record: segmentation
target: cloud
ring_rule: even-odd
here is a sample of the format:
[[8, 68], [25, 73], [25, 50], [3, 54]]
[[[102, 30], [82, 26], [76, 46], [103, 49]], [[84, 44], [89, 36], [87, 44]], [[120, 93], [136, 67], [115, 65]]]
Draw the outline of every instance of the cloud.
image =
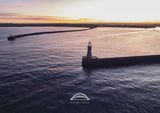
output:
[[64, 17], [48, 16], [38, 16], [28, 15], [24, 15], [20, 13], [0, 13], [0, 22], [3, 23], [8, 23], [6, 22], [15, 23], [69, 23], [73, 22], [71, 23], [84, 22], [92, 22], [90, 21], [94, 22], [92, 21], [94, 20], [87, 18], [73, 19]]
[[34, 20], [54, 20], [52, 21], [61, 20], [68, 20], [68, 18], [63, 17], [49, 16], [28, 16], [20, 18], [22, 19], [31, 20], [29, 19]]
[[10, 8], [8, 7], [17, 8], [22, 8], [26, 6], [22, 5], [16, 5], [4, 4], [0, 4], [0, 8]]
[[15, 16], [22, 16], [22, 14], [18, 13], [0, 13], [0, 16], [6, 16], [4, 17]]

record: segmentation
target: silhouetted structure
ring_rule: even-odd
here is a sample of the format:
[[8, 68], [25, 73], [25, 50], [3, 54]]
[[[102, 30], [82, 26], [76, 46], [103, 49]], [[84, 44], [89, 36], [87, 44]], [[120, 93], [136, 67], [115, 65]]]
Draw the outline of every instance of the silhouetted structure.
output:
[[91, 64], [89, 63], [93, 61], [91, 60], [98, 59], [96, 56], [92, 56], [92, 46], [90, 41], [88, 44], [87, 56], [83, 56], [82, 61], [82, 66], [85, 67], [89, 64]]
[[9, 35], [8, 40], [15, 40], [16, 38], [14, 35], [13, 37], [10, 33], [10, 37]]
[[91, 67], [102, 67], [117, 66], [124, 66], [136, 64], [143, 63], [143, 64], [146, 63], [144, 64], [149, 63], [160, 63], [160, 55], [154, 55], [138, 56], [123, 57], [107, 58], [100, 58], [100, 59], [95, 56], [92, 56], [91, 51], [91, 44], [89, 41], [88, 47], [87, 56], [83, 56], [82, 61], [82, 66], [86, 68]]
[[73, 30], [71, 30], [59, 31], [55, 31], [41, 32], [31, 33], [18, 35], [13, 35], [15, 36], [10, 35], [8, 38], [8, 40], [15, 40], [17, 38], [26, 37], [24, 36], [38, 35], [45, 34], [58, 33], [71, 32], [73, 32], [84, 31], [89, 30], [94, 28], [89, 28], [85, 29]]
[[91, 57], [92, 56], [91, 47], [91, 42], [89, 42], [88, 45], [87, 57]]

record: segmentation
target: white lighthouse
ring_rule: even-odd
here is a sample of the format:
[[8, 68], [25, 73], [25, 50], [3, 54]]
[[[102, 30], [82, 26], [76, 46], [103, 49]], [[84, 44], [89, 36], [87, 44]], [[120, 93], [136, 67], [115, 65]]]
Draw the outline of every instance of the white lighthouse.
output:
[[92, 46], [90, 41], [88, 44], [88, 45], [87, 57], [92, 57], [92, 50], [91, 52]]

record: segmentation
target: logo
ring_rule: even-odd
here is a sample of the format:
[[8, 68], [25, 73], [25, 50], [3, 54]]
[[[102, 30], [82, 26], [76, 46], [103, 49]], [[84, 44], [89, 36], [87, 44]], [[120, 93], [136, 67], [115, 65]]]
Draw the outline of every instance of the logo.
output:
[[76, 93], [76, 95], [75, 93], [71, 99], [70, 97], [70, 103], [73, 104], [89, 104], [90, 103], [90, 99], [88, 98], [86, 94], [82, 93]]

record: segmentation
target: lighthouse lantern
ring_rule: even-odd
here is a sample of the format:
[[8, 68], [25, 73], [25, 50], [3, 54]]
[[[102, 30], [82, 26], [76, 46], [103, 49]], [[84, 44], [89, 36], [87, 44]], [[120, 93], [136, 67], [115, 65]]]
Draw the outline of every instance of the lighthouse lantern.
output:
[[91, 47], [92, 49], [91, 45], [91, 42], [89, 42], [88, 45], [87, 57], [91, 57], [92, 56]]

